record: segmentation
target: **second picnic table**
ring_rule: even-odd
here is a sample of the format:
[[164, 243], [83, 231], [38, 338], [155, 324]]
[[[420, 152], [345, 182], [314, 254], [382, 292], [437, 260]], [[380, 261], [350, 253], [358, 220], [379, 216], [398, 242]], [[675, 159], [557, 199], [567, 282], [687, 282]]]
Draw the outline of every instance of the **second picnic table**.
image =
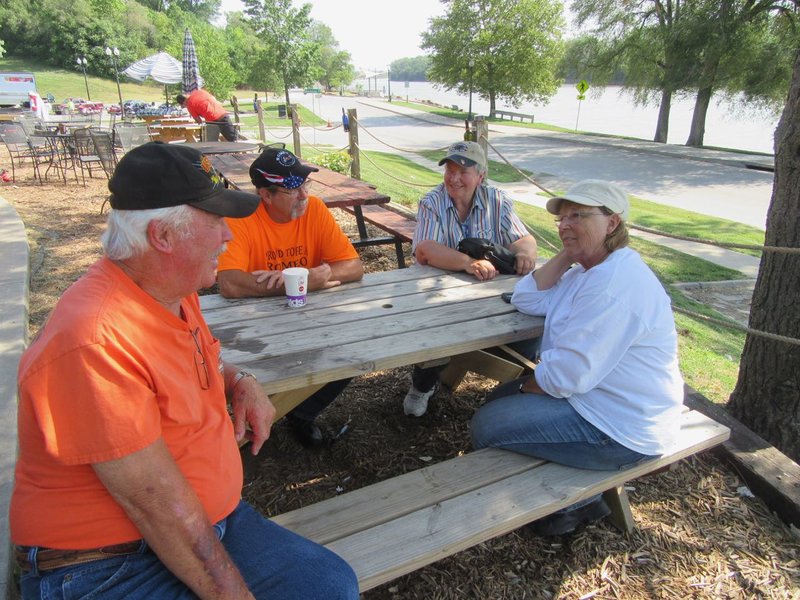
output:
[[[389, 203], [390, 197], [378, 191], [374, 186], [363, 181], [351, 178], [321, 166], [313, 165], [320, 170], [310, 175], [311, 186], [310, 193], [321, 198], [328, 208], [339, 208], [352, 207], [360, 239], [353, 241], [355, 247], [389, 244], [395, 244], [395, 237], [370, 237], [367, 231], [363, 213], [361, 207], [365, 205], [379, 205]], [[210, 156], [211, 161], [215, 168], [223, 177], [229, 186], [238, 190], [256, 193], [249, 176], [249, 167], [255, 158], [251, 155], [231, 155]]]

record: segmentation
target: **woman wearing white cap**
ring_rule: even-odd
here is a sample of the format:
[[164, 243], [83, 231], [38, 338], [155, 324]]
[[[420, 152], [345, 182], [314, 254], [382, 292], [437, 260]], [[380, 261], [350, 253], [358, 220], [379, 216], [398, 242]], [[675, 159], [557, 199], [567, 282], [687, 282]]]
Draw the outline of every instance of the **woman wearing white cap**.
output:
[[[612, 183], [588, 179], [571, 187], [565, 195], [549, 199], [546, 210], [555, 215], [563, 250], [530, 275], [517, 282], [511, 302], [525, 314], [545, 316], [540, 361], [533, 375], [499, 387], [472, 419], [473, 447], [498, 447], [576, 467], [603, 470], [621, 470], [665, 453], [678, 431], [684, 385], [678, 368], [677, 337], [669, 299], [658, 279], [628, 244], [626, 221], [629, 208], [627, 193]], [[535, 522], [535, 530], [544, 535], [560, 535], [573, 530], [577, 525], [606, 516], [610, 511], [599, 495]]]

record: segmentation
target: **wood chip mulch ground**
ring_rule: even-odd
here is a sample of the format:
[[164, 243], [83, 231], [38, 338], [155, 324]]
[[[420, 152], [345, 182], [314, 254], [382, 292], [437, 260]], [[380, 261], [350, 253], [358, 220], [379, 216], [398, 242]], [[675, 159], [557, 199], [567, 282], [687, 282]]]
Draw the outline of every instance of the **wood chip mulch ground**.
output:
[[[606, 523], [593, 524], [561, 538], [541, 538], [523, 528], [440, 561], [364, 594], [366, 600], [524, 599], [655, 598], [800, 598], [800, 536], [774, 516], [712, 452], [683, 461], [670, 471], [631, 482], [628, 490], [638, 528], [631, 534], [622, 534]], [[468, 421], [494, 382], [470, 375], [455, 392], [440, 391], [426, 416], [417, 420], [402, 415], [402, 400], [409, 383], [409, 369], [403, 368], [357, 377], [319, 420], [336, 441], [321, 450], [307, 450], [298, 445], [282, 422], [275, 423], [272, 436], [259, 458], [243, 455], [246, 473], [244, 496], [267, 515], [275, 515], [470, 451]], [[61, 293], [101, 254], [98, 239], [105, 219], [100, 210], [106, 194], [105, 179], [91, 180], [85, 189], [78, 183], [36, 185], [24, 170], [17, 184], [0, 184], [0, 195], [13, 205], [26, 225], [31, 249], [30, 333], [37, 330]], [[393, 247], [366, 249], [361, 256], [370, 271], [397, 268]], [[348, 233], [356, 233], [350, 216], [337, 214]], [[0, 152], [0, 167], [6, 158]]]

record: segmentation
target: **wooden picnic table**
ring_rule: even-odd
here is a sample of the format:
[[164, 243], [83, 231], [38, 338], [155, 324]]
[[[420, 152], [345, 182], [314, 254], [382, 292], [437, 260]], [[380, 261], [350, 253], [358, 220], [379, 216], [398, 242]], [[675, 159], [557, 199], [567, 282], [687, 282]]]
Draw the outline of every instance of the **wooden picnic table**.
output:
[[[356, 247], [381, 244], [394, 243], [394, 238], [370, 238], [366, 228], [365, 220], [361, 207], [365, 205], [376, 205], [385, 204], [390, 201], [390, 197], [377, 191], [373, 185], [344, 175], [318, 165], [314, 165], [320, 171], [309, 175], [311, 183], [310, 194], [320, 197], [329, 208], [337, 208], [352, 207], [359, 233], [359, 240], [353, 242]], [[249, 168], [254, 159], [252, 155], [230, 155], [210, 156], [214, 168], [223, 176], [230, 187], [243, 191], [256, 192], [249, 175]], [[306, 161], [302, 161], [306, 164], [313, 164]]]
[[162, 123], [148, 125], [155, 141], [162, 141], [168, 143], [174, 141], [197, 142], [199, 140], [203, 126], [199, 124], [185, 123], [176, 124]]
[[518, 276], [501, 276], [489, 281], [480, 281], [468, 274], [443, 271], [432, 267], [415, 265], [409, 268], [366, 274], [362, 281], [311, 293], [304, 308], [288, 308], [285, 297], [229, 300], [217, 295], [201, 296], [201, 307], [212, 331], [221, 342], [223, 357], [254, 373], [272, 399], [280, 417], [326, 383], [371, 372], [460, 355], [541, 335], [543, 319], [522, 314], [500, 298], [500, 293], [513, 290]]

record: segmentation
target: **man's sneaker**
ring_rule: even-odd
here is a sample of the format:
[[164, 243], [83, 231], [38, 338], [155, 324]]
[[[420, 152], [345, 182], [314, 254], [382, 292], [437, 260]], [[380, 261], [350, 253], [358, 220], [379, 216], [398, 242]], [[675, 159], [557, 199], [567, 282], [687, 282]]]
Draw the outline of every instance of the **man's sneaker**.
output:
[[427, 410], [428, 402], [432, 396], [437, 392], [438, 384], [425, 393], [415, 388], [412, 384], [403, 401], [403, 406], [405, 415], [419, 417], [423, 416]]

